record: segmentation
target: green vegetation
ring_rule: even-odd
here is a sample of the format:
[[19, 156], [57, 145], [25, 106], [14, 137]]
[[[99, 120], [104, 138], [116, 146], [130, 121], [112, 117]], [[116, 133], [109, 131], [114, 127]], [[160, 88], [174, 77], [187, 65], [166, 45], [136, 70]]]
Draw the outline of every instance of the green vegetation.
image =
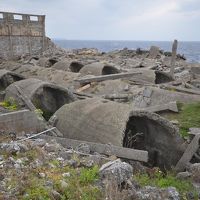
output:
[[[55, 198], [52, 195], [52, 188], [46, 186], [46, 182], [51, 182], [54, 190], [60, 193], [62, 200], [98, 200], [103, 199], [101, 193], [99, 189], [94, 183], [99, 179], [99, 170], [98, 165], [90, 168], [75, 168], [68, 166], [63, 166], [61, 162], [56, 159], [49, 159], [51, 160], [46, 160], [43, 164], [33, 168], [28, 168], [24, 171], [23, 175], [19, 174], [14, 170], [10, 168], [6, 173], [9, 173], [11, 178], [6, 183], [10, 190], [17, 189], [18, 192], [17, 197], [18, 199], [27, 200], [29, 199], [34, 200], [51, 200]], [[15, 160], [20, 159], [25, 157], [29, 159], [22, 163], [26, 166], [28, 166], [37, 159], [43, 160], [45, 159], [45, 155], [42, 149], [34, 147], [34, 148], [22, 153], [17, 154], [12, 156]], [[64, 173], [68, 173], [71, 175], [63, 178], [63, 176]], [[63, 189], [62, 181], [66, 182], [66, 185]], [[45, 177], [40, 177], [39, 174], [41, 173], [45, 174]], [[51, 166], [54, 165], [55, 167]]]
[[89, 169], [85, 168], [81, 169], [80, 178], [80, 182], [82, 185], [87, 184], [94, 183], [97, 179], [98, 181], [99, 175], [98, 177], [99, 170], [97, 166], [92, 167], [94, 168]]
[[79, 172], [75, 170], [71, 170], [70, 175], [71, 176], [66, 178], [66, 183], [67, 181], [68, 185], [67, 189], [63, 190], [63, 189], [60, 182], [57, 182], [56, 186], [56, 190], [62, 194], [62, 200], [94, 200], [101, 199], [101, 193], [100, 191], [94, 183], [98, 180], [99, 176], [98, 177], [98, 172], [99, 170], [97, 166], [95, 166], [91, 168], [81, 168]]
[[189, 128], [194, 127], [200, 127], [200, 102], [197, 103], [187, 104], [178, 103], [179, 114], [168, 114], [166, 117], [170, 120], [176, 120], [179, 122], [180, 126], [180, 133], [183, 137], [188, 136], [188, 132]]
[[166, 173], [166, 174], [158, 170], [154, 170], [151, 174], [138, 174], [134, 176], [135, 179], [140, 185], [145, 186], [149, 186], [147, 185], [158, 187], [160, 188], [175, 187], [180, 194], [183, 200], [184, 198], [185, 200], [187, 192], [193, 192], [193, 193], [196, 197], [195, 199], [198, 199], [197, 196], [197, 193], [190, 180], [181, 180], [176, 178], [175, 174], [170, 172]]
[[0, 106], [1, 106], [7, 109], [12, 111], [17, 110], [19, 106], [18, 105], [15, 99], [11, 98], [8, 99], [2, 102], [0, 102]]

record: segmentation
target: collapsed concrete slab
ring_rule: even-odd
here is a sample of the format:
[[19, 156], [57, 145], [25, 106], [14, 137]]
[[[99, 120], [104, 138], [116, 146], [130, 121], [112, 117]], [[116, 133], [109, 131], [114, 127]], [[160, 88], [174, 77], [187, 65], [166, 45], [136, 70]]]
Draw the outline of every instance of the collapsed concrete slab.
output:
[[84, 66], [84, 67], [81, 68], [79, 72], [83, 75], [93, 75], [97, 76], [102, 75], [106, 75], [119, 73], [119, 70], [115, 67], [111, 65], [99, 62], [94, 63], [90, 64]]
[[69, 65], [70, 67], [71, 61], [68, 59], [63, 59], [59, 61], [52, 66], [52, 68], [59, 70], [68, 71], [69, 69]]
[[73, 139], [106, 144], [110, 143], [117, 146], [121, 146], [143, 150], [149, 151], [150, 165], [157, 166], [164, 168], [169, 168], [177, 163], [184, 151], [182, 145], [183, 141], [179, 135], [177, 129], [167, 120], [156, 114], [142, 111], [135, 111], [131, 112], [130, 106], [96, 98], [90, 99], [75, 102], [62, 107], [54, 114], [53, 118], [56, 119], [52, 125], [57, 127], [59, 131], [63, 133], [64, 137]]
[[[178, 92], [171, 90], [166, 90], [154, 87], [144, 87], [140, 88], [140, 91], [136, 91], [133, 95], [133, 107], [142, 108], [150, 106], [155, 106], [160, 105], [167, 104], [170, 102], [175, 101], [183, 103], [186, 103], [199, 102], [199, 95], [190, 94]], [[148, 89], [149, 92], [147, 92], [151, 94], [148, 96], [145, 91]]]
[[52, 66], [59, 61], [55, 60], [57, 59], [51, 58], [41, 57], [38, 61], [39, 66], [43, 67], [48, 68]]
[[27, 65], [29, 64], [23, 65], [18, 64], [11, 62], [8, 63], [0, 66], [1, 69], [6, 69], [22, 75], [27, 78], [36, 78], [45, 81], [51, 82], [59, 85], [64, 87], [68, 87], [70, 85], [74, 85], [73, 81], [79, 77], [80, 75], [79, 73], [75, 73], [64, 71], [58, 70], [51, 68], [45, 68], [37, 66]]
[[18, 136], [26, 134], [36, 133], [45, 130], [45, 125], [43, 121], [39, 119], [35, 113], [28, 110], [19, 110], [21, 111], [17, 111], [8, 113], [0, 114], [0, 130], [8, 134], [12, 132], [12, 133], [16, 133]]
[[3, 90], [11, 84], [17, 81], [23, 80], [24, 78], [23, 76], [10, 71], [4, 70], [5, 69], [1, 70], [0, 71], [0, 90]]
[[42, 80], [34, 79], [28, 79], [20, 81], [19, 81], [10, 85], [8, 88], [7, 86], [5, 98], [7, 99], [11, 97], [15, 99], [21, 104], [23, 105], [23, 103], [20, 99], [18, 95], [18, 91], [16, 87], [16, 86], [20, 88], [27, 97], [32, 101], [36, 108], [41, 109], [46, 116], [49, 117], [57, 110], [62, 106], [67, 103], [73, 102], [74, 98], [71, 92], [68, 91], [68, 90], [50, 83], [41, 81]]

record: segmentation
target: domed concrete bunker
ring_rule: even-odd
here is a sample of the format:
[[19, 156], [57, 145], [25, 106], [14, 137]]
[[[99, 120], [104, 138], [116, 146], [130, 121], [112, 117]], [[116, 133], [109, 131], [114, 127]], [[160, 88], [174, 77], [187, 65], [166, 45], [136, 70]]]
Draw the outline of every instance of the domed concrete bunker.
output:
[[46, 119], [49, 119], [51, 115], [63, 105], [74, 101], [74, 98], [72, 94], [68, 90], [53, 84], [36, 79], [27, 79], [25, 80], [19, 81], [15, 83], [10, 85], [6, 90], [6, 94], [5, 98], [13, 97], [15, 99], [21, 104], [23, 105], [23, 103], [20, 99], [18, 93], [17, 87], [19, 87], [23, 92], [32, 102], [35, 106], [37, 108], [42, 110]]
[[106, 75], [119, 73], [119, 70], [115, 67], [111, 65], [102, 63], [100, 62], [95, 62], [97, 63], [92, 63], [84, 66], [84, 67], [81, 68], [79, 72], [83, 75], [93, 75], [97, 76], [100, 75]]
[[70, 104], [62, 106], [54, 115], [54, 120], [56, 117], [56, 122], [52, 125], [57, 127], [64, 135], [64, 137], [73, 139], [107, 144], [110, 143], [117, 146], [121, 146], [143, 150], [147, 150], [149, 153], [149, 165], [161, 167], [163, 169], [169, 169], [176, 164], [182, 155], [185, 149], [183, 144], [184, 142], [178, 133], [177, 129], [167, 120], [156, 114], [142, 111], [131, 111], [131, 108], [127, 105], [96, 98], [73, 102]]
[[23, 76], [7, 70], [2, 69], [4, 70], [0, 70], [0, 91], [3, 90], [4, 90], [11, 84], [17, 81], [23, 80], [24, 78]]

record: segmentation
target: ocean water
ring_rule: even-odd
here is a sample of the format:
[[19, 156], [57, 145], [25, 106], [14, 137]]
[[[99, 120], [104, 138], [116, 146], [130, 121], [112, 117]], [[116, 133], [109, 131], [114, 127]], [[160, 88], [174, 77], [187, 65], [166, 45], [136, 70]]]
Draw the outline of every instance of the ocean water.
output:
[[[161, 49], [165, 51], [171, 51], [172, 46], [172, 42], [158, 41], [108, 41], [110, 40], [106, 41], [97, 40], [99, 41], [85, 40], [59, 40], [55, 39], [54, 42], [61, 47], [67, 49], [89, 48], [96, 48], [100, 51], [105, 52], [122, 49], [126, 47], [130, 49], [135, 49], [140, 48], [146, 50], [147, 50], [153, 45], [157, 46]], [[198, 42], [183, 42], [179, 41], [178, 46], [178, 53], [184, 55], [187, 59], [188, 62], [195, 63], [199, 62], [200, 64], [200, 41]]]

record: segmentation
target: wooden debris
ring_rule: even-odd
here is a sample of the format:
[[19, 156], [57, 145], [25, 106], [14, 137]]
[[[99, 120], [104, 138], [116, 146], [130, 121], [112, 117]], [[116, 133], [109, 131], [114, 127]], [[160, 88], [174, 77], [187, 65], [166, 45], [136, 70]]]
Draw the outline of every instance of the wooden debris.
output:
[[122, 73], [116, 74], [104, 75], [91, 77], [87, 78], [87, 77], [74, 80], [82, 84], [84, 83], [97, 82], [108, 80], [111, 80], [123, 78], [128, 78], [133, 76], [143, 74], [139, 72], [138, 73], [136, 72], [132, 72], [128, 73]]
[[42, 138], [43, 138], [48, 141], [54, 139], [64, 147], [69, 148], [75, 148], [81, 144], [83, 144], [81, 143], [87, 144], [90, 146], [90, 150], [94, 152], [98, 152], [98, 153], [111, 156], [112, 155], [114, 155], [120, 158], [123, 158], [131, 160], [135, 160], [143, 162], [148, 162], [148, 152], [146, 151], [133, 149], [121, 147], [119, 146], [115, 146], [108, 144], [103, 144], [90, 142], [78, 140], [69, 139], [65, 138], [48, 136], [44, 135], [39, 136]]
[[189, 163], [193, 156], [195, 154], [199, 147], [200, 133], [198, 133], [198, 135], [197, 133], [191, 142], [188, 146], [181, 158], [178, 162], [175, 167], [175, 170], [179, 172], [184, 171], [186, 167]]
[[76, 90], [77, 93], [78, 91], [78, 93], [83, 91], [89, 88], [90, 88], [91, 84], [88, 84]]

